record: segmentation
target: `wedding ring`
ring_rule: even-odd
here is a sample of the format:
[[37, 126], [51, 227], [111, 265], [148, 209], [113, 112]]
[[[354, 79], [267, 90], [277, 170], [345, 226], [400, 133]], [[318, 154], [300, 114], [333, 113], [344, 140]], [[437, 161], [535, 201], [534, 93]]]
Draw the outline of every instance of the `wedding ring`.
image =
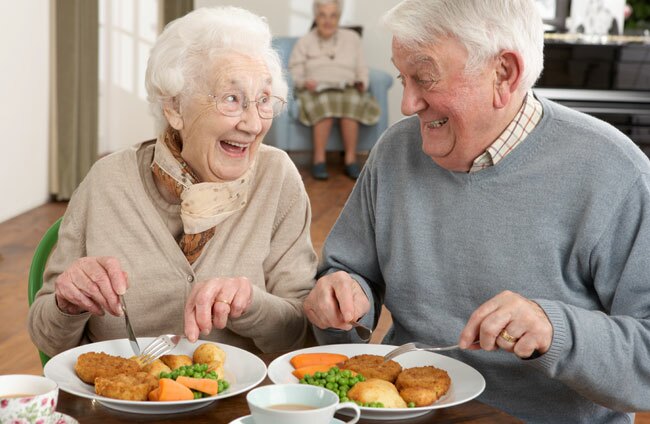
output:
[[224, 300], [218, 299], [217, 302], [226, 304], [226, 305], [230, 306], [230, 302]]
[[518, 339], [509, 334], [504, 328], [499, 334], [499, 337], [503, 338], [505, 340], [510, 343], [516, 343]]

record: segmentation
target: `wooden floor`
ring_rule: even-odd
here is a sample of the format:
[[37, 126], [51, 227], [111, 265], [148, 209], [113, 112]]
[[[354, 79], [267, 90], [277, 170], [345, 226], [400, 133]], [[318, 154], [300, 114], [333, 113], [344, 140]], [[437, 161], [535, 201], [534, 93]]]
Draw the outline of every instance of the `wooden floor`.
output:
[[[0, 324], [0, 374], [13, 374], [17, 373], [38, 374], [42, 372], [37, 350], [33, 347], [26, 328], [27, 318], [27, 281], [29, 268], [34, 249], [45, 231], [65, 210], [66, 203], [59, 202], [46, 204], [0, 224]], [[319, 252], [328, 233], [335, 221], [353, 186], [353, 182], [342, 173], [342, 166], [336, 158], [328, 157], [330, 177], [328, 181], [314, 181], [305, 167], [301, 167], [301, 172], [312, 203], [312, 237], [315, 249]], [[378, 342], [390, 324], [390, 313], [383, 311], [379, 327], [373, 336], [373, 342]], [[650, 424], [650, 413], [637, 414], [636, 424]], [[299, 158], [298, 163], [304, 162]]]

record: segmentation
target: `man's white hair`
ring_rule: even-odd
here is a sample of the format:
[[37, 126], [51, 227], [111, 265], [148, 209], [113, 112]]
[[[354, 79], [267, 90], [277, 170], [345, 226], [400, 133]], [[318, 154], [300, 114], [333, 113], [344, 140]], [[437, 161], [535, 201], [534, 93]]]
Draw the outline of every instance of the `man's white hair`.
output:
[[316, 16], [318, 12], [318, 8], [323, 5], [330, 4], [336, 4], [339, 15], [342, 13], [343, 7], [343, 0], [314, 0], [313, 3], [313, 13], [314, 17]]
[[466, 72], [472, 73], [477, 71], [504, 49], [516, 51], [523, 57], [524, 67], [520, 90], [527, 90], [531, 88], [541, 73], [543, 66], [543, 54], [544, 36], [543, 23], [533, 0], [404, 0], [383, 15], [383, 23], [392, 32], [395, 39], [409, 49], [417, 49], [435, 44], [441, 38], [451, 36], [458, 40], [466, 49], [468, 53]]

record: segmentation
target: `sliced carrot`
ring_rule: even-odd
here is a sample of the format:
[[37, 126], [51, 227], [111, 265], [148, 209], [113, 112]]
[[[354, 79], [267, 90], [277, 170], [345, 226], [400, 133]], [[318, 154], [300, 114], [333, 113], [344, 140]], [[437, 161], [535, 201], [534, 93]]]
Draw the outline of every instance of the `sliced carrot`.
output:
[[[292, 373], [296, 378], [301, 379], [305, 377], [305, 375], [309, 375], [313, 377], [314, 373], [319, 372], [328, 372], [330, 368], [336, 365], [334, 364], [328, 364], [324, 365], [312, 365], [296, 369]], [[358, 374], [350, 370], [353, 376]]]
[[305, 375], [309, 375], [313, 376], [314, 373], [319, 372], [325, 372], [330, 371], [328, 370], [334, 366], [331, 364], [319, 364], [315, 365], [311, 365], [295, 369], [292, 373], [296, 378], [301, 379], [305, 377]]
[[293, 356], [290, 360], [290, 362], [295, 369], [302, 368], [312, 365], [333, 365], [350, 359], [345, 355], [333, 353], [304, 353]]
[[159, 380], [159, 394], [158, 401], [170, 401], [191, 400], [195, 398], [191, 390], [187, 387], [171, 379], [163, 378]]
[[160, 393], [160, 389], [159, 387], [149, 392], [148, 396], [148, 400], [151, 401], [158, 401], [159, 399]]
[[205, 378], [195, 378], [184, 376], [179, 376], [175, 381], [191, 389], [210, 395], [214, 395], [218, 394], [218, 389], [219, 385], [217, 380]]

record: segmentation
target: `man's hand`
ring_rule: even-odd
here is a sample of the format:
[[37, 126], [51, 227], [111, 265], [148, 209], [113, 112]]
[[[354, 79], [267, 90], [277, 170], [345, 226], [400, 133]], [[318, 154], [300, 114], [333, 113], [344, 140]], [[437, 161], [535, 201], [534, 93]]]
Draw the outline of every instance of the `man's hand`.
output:
[[321, 277], [305, 300], [303, 307], [306, 316], [313, 324], [322, 329], [335, 328], [346, 330], [351, 328], [349, 322], [356, 321], [370, 310], [369, 301], [360, 285], [346, 273], [340, 271]]
[[542, 308], [536, 303], [516, 293], [509, 291], [504, 291], [483, 304], [473, 312], [460, 336], [459, 343], [461, 348], [478, 349], [477, 345], [471, 345], [474, 340], [480, 340], [480, 348], [490, 351], [499, 348], [513, 353], [522, 358], [528, 358], [536, 351], [542, 354], [550, 349], [553, 333], [552, 325]]

